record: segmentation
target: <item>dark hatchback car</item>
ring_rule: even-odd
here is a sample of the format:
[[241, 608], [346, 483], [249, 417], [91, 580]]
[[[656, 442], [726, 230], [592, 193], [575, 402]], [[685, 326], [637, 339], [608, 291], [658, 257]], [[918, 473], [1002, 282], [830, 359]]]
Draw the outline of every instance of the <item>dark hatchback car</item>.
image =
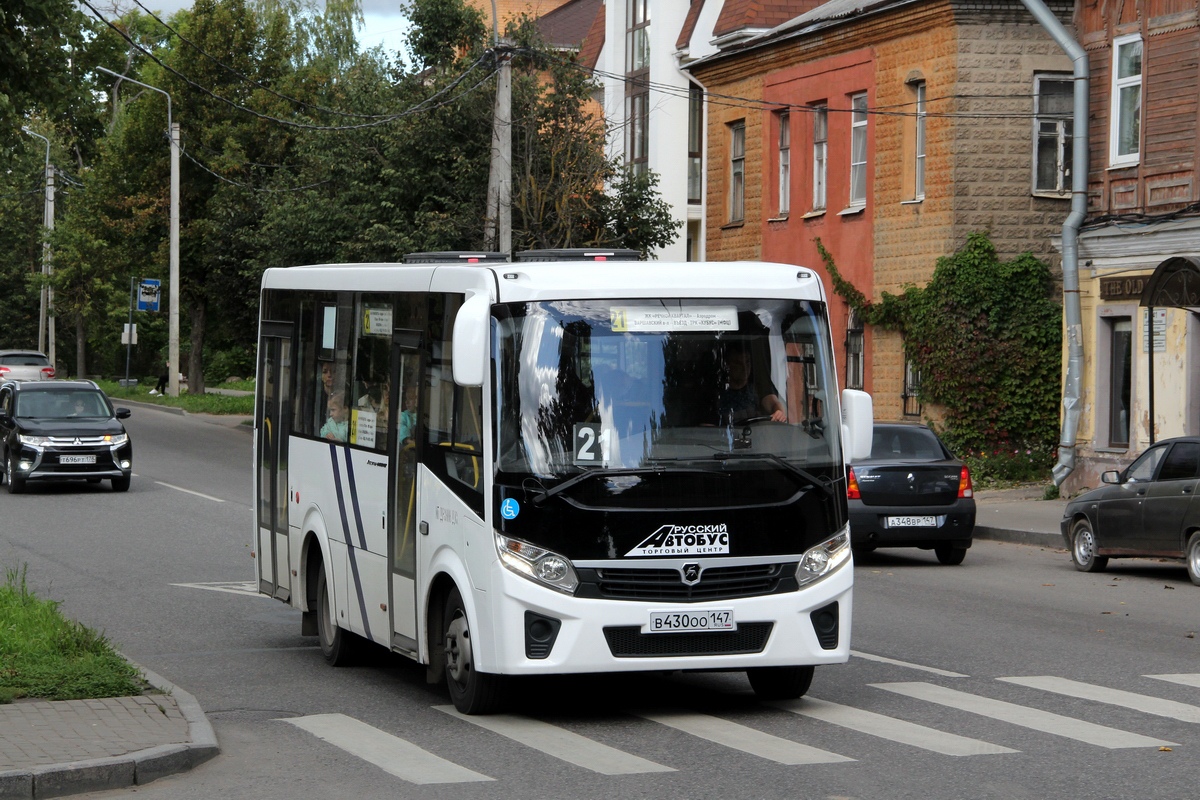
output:
[[1074, 498], [1066, 505], [1061, 523], [1061, 532], [1076, 568], [1086, 572], [1103, 571], [1112, 557], [1153, 557], [1184, 558], [1191, 581], [1200, 586], [1200, 501], [1196, 497], [1200, 487], [1200, 437], [1181, 437], [1156, 443], [1144, 452], [1126, 470], [1105, 472], [1102, 476], [1104, 485]]
[[875, 423], [870, 458], [856, 462], [848, 470], [848, 506], [852, 547], [860, 554], [881, 547], [914, 547], [933, 550], [941, 564], [961, 564], [971, 543], [977, 510], [969, 470], [963, 462], [955, 458], [929, 427], [914, 423]]
[[20, 493], [28, 482], [82, 479], [93, 482], [109, 479], [115, 492], [128, 491], [132, 472], [132, 444], [120, 420], [130, 417], [129, 409], [113, 408], [106, 395], [91, 381], [12, 381], [0, 384], [0, 456], [3, 468], [0, 476], [10, 493]]

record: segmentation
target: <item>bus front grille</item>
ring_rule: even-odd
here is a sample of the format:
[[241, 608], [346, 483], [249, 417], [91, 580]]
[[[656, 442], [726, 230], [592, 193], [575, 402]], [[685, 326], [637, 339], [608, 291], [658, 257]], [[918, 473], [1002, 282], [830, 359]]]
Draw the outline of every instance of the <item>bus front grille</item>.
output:
[[651, 634], [642, 633], [638, 626], [605, 627], [604, 633], [613, 656], [619, 658], [640, 658], [746, 654], [762, 652], [773, 628], [773, 622], [739, 623], [736, 631]]
[[692, 585], [683, 584], [681, 572], [675, 569], [601, 568], [579, 570], [580, 583], [575, 596], [633, 601], [704, 602], [795, 591], [798, 587], [794, 577], [798, 562], [788, 563], [758, 564], [708, 568], [703, 571], [698, 582]]

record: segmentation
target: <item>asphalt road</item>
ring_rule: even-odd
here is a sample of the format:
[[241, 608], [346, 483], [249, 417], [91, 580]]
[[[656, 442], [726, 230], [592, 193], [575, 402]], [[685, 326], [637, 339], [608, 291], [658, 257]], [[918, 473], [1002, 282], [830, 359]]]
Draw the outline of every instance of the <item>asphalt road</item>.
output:
[[131, 658], [195, 694], [215, 728], [223, 754], [192, 772], [92, 797], [211, 798], [403, 797], [408, 798], [946, 798], [1194, 798], [1200, 740], [1200, 594], [1180, 565], [1138, 561], [1095, 576], [1075, 572], [1063, 551], [979, 540], [962, 566], [943, 567], [927, 552], [881, 551], [857, 564], [852, 660], [846, 665], [819, 669], [808, 699], [781, 707], [758, 703], [741, 674], [569, 678], [523, 681], [513, 687], [517, 713], [480, 722], [450, 714], [444, 688], [424, 684], [424, 669], [384, 652], [363, 666], [338, 670], [326, 666], [313, 639], [300, 637], [299, 615], [280, 603], [243, 591], [251, 577], [251, 435], [245, 430], [139, 407], [127, 424], [135, 443], [135, 477], [129, 494], [113, 494], [107, 484], [36, 488], [24, 495], [0, 494], [0, 567], [26, 570], [29, 585], [79, 621], [102, 630]]

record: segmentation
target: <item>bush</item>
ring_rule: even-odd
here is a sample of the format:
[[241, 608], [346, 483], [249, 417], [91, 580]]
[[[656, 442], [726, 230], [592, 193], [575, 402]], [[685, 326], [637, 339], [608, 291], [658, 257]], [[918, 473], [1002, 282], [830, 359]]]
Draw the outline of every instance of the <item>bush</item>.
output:
[[248, 349], [243, 347], [206, 354], [204, 370], [205, 385], [216, 385], [222, 383], [231, 376], [242, 378], [255, 375], [255, 356], [253, 347]]

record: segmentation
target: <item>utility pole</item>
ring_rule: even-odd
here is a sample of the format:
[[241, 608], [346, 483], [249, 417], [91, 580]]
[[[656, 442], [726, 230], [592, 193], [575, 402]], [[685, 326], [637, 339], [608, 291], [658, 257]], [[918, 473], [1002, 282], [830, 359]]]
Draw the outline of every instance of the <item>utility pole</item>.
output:
[[[43, 224], [46, 238], [43, 243], [43, 258], [42, 273], [44, 278], [40, 293], [38, 344], [38, 350], [47, 354], [51, 367], [56, 365], [54, 316], [53, 311], [53, 290], [49, 282], [52, 271], [52, 255], [49, 237], [54, 228], [54, 216], [55, 192], [54, 169], [50, 162], [50, 153], [51, 145], [48, 138], [31, 130], [27, 127], [22, 127], [23, 132], [41, 139], [46, 143], [45, 172], [45, 196]], [[47, 347], [47, 327], [48, 329], [48, 350]]]
[[168, 349], [169, 374], [168, 394], [176, 398], [179, 394], [179, 231], [179, 169], [180, 131], [178, 123], [172, 123], [171, 97], [166, 91], [138, 81], [98, 65], [96, 69], [119, 79], [124, 80], [162, 94], [167, 98], [167, 118], [171, 149], [170, 158], [170, 226], [169, 259], [170, 263], [169, 288], [169, 344]]
[[488, 194], [488, 208], [485, 221], [485, 240], [498, 252], [510, 253], [512, 248], [511, 217], [512, 170], [511, 119], [512, 84], [511, 55], [507, 50], [501, 52], [501, 41], [499, 36], [496, 1], [492, 0], [492, 14], [495, 54], [500, 60], [495, 103]]

